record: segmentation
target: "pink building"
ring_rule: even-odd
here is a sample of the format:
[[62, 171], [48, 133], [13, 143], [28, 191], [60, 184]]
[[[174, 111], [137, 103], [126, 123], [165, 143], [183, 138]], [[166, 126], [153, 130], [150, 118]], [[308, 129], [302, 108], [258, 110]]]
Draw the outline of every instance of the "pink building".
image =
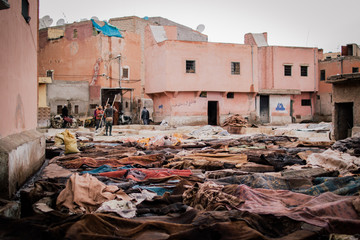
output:
[[319, 86], [317, 95], [316, 112], [317, 113], [316, 118], [320, 120], [324, 120], [331, 121], [333, 109], [332, 108], [333, 101], [332, 88], [332, 84], [325, 81], [330, 77], [337, 75], [347, 74], [358, 73], [360, 68], [360, 47], [356, 44], [348, 44], [344, 46], [343, 45], [341, 53], [337, 53], [329, 56], [319, 61], [318, 76], [319, 81], [318, 82]]
[[0, 197], [5, 198], [11, 198], [15, 192], [26, 180], [30, 176], [40, 167], [45, 157], [45, 139], [43, 135], [36, 131], [37, 123], [37, 77], [38, 21], [38, 0], [8, 1], [1, 0], [0, 3], [0, 23], [1, 21], [0, 48], [1, 53], [0, 60], [0, 70], [1, 74], [0, 87], [0, 100], [2, 107], [2, 116], [0, 124]]
[[146, 30], [145, 46], [146, 64], [146, 93], [154, 100], [154, 122], [165, 120], [172, 124], [180, 125], [189, 124], [220, 124], [228, 116], [237, 113], [247, 117], [253, 121], [259, 120], [264, 123], [287, 123], [304, 120], [311, 119], [315, 111], [313, 107], [317, 89], [317, 67], [319, 55], [317, 48], [285, 47], [267, 46], [267, 33], [259, 34], [246, 34], [245, 39], [245, 44], [235, 44], [183, 41], [176, 40], [177, 27], [173, 26], [149, 26]]

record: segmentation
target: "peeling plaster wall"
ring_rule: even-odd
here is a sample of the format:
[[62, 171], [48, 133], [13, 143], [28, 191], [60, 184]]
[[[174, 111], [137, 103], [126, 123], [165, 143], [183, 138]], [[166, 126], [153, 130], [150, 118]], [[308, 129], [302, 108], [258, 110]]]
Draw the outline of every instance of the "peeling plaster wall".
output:
[[[52, 84], [48, 84], [48, 101], [50, 109], [50, 113], [53, 115], [57, 115], [57, 106], [67, 104], [67, 100], [69, 100], [72, 106], [72, 112], [68, 114], [80, 116], [84, 116], [88, 113], [89, 91], [89, 83], [81, 81], [66, 81], [54, 80]], [[79, 105], [79, 114], [74, 114], [75, 105]]]
[[[93, 27], [91, 21], [85, 21], [83, 22], [69, 24], [64, 27], [64, 37], [57, 39], [48, 39], [48, 35], [47, 31], [52, 29], [43, 29], [39, 31], [40, 39], [39, 62], [38, 66], [39, 72], [39, 76], [45, 76], [47, 70], [54, 70], [54, 79], [67, 81], [74, 85], [73, 90], [77, 87], [77, 82], [87, 82], [90, 87], [90, 93], [88, 92], [91, 98], [87, 97], [86, 102], [77, 104], [81, 109], [82, 114], [87, 111], [92, 115], [93, 111], [88, 104], [100, 104], [100, 92], [101, 88], [115, 88], [119, 87], [119, 80], [123, 72], [119, 65], [118, 55], [121, 55], [121, 68], [126, 66], [129, 71], [129, 78], [121, 81], [121, 87], [128, 88], [134, 88], [133, 98], [139, 98], [142, 92], [141, 77], [141, 52], [140, 43], [141, 39], [139, 33], [129, 32], [122, 32], [124, 38], [120, 38], [104, 36], [102, 33], [94, 34]], [[58, 99], [63, 99], [76, 98], [64, 95], [55, 97]], [[125, 93], [124, 98], [130, 99], [130, 93]], [[53, 105], [50, 112], [56, 112]], [[82, 102], [86, 97], [80, 97]], [[54, 101], [48, 103], [54, 105]], [[84, 89], [78, 91], [82, 93]], [[76, 34], [73, 33], [76, 29]]]

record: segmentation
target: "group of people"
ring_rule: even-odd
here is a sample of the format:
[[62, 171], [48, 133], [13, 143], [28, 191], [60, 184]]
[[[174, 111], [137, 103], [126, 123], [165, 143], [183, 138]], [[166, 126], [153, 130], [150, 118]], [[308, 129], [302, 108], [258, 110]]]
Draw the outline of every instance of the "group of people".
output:
[[[97, 106], [97, 107], [94, 112], [95, 124], [95, 130], [96, 130], [103, 126], [104, 121], [105, 119], [105, 128], [106, 134], [104, 135], [108, 136], [108, 132], [111, 137], [113, 121], [114, 111], [117, 111], [117, 109], [112, 107], [109, 103], [108, 105], [107, 103], [105, 111], [103, 109], [101, 105]], [[149, 111], [144, 107], [141, 113], [141, 118], [142, 120], [144, 125], [148, 125], [150, 121], [150, 118]]]
[[113, 121], [114, 111], [117, 111], [116, 108], [112, 108], [110, 104], [107, 104], [106, 107], [105, 111], [103, 110], [101, 105], [96, 108], [94, 112], [95, 124], [95, 130], [96, 130], [100, 127], [102, 127], [104, 120], [105, 122], [105, 128], [106, 134], [104, 135], [108, 136], [108, 132], [110, 137], [112, 132], [112, 127]]

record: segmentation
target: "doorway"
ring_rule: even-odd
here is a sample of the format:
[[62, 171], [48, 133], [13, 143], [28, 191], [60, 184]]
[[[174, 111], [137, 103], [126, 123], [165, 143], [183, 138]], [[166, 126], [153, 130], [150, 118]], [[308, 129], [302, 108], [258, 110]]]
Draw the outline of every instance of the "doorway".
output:
[[218, 125], [218, 101], [208, 101], [208, 124], [211, 125]]
[[344, 139], [351, 136], [351, 131], [353, 127], [353, 102], [348, 102], [344, 103], [335, 103], [335, 132], [335, 139], [338, 140]]
[[268, 123], [270, 122], [269, 117], [269, 96], [265, 95], [260, 95], [260, 121], [263, 123]]

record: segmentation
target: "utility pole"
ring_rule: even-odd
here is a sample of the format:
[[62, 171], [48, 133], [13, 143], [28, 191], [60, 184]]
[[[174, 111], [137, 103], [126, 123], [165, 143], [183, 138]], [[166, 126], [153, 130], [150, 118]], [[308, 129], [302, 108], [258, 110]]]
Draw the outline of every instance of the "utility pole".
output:
[[[118, 58], [119, 62], [119, 82], [120, 94], [120, 98], [121, 104], [120, 102], [121, 110], [122, 112], [123, 110], [123, 95], [121, 83], [121, 77], [122, 79], [121, 74], [121, 54], [120, 54], [115, 58]], [[119, 110], [120, 112], [120, 109]]]

